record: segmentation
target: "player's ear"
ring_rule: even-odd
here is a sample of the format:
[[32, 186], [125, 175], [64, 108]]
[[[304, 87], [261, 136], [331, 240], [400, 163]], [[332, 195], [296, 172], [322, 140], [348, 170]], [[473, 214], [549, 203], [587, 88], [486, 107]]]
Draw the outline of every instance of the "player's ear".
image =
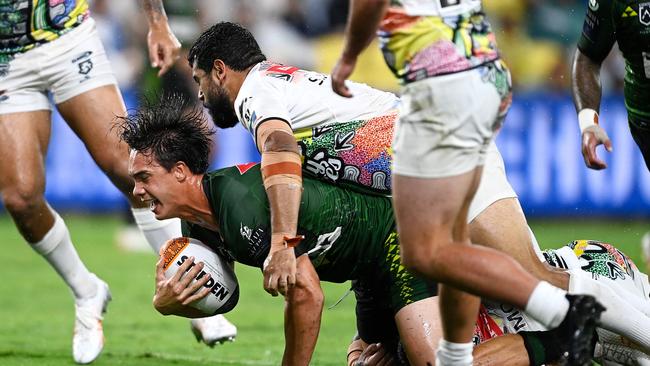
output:
[[211, 70], [211, 74], [212, 78], [221, 81], [225, 78], [226, 68], [226, 66], [224, 62], [220, 59], [215, 59], [213, 62], [213, 66]]
[[179, 160], [172, 168], [172, 172], [174, 176], [178, 182], [184, 181], [188, 176], [188, 174], [190, 171], [188, 167], [184, 162], [180, 161]]

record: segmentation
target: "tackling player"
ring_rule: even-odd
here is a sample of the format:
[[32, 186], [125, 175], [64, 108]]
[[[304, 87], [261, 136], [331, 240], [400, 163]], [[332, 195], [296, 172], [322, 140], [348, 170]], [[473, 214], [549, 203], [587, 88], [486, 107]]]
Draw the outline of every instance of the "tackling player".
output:
[[[252, 35], [243, 27], [230, 23], [218, 23], [200, 36], [191, 49], [188, 58], [200, 89], [199, 96], [219, 127], [231, 127], [240, 122], [253, 136], [262, 155], [262, 169], [271, 209], [272, 240], [269, 263], [264, 269], [264, 288], [274, 294], [286, 292], [294, 278], [294, 254], [284, 244], [283, 238], [295, 235], [302, 175], [311, 176], [367, 193], [389, 194], [391, 185], [391, 160], [390, 145], [396, 113], [397, 100], [394, 95], [376, 90], [360, 84], [348, 83], [357, 96], [352, 99], [338, 97], [329, 87], [329, 76], [266, 61]], [[580, 290], [590, 294], [599, 293], [598, 285], [587, 279], [550, 271], [540, 264], [529, 245], [530, 235], [515, 194], [505, 178], [499, 154], [493, 146], [488, 149], [487, 166], [497, 161], [499, 167], [487, 169], [481, 184], [490, 192], [491, 201], [473, 200], [469, 210], [469, 221], [476, 217], [481, 209], [490, 208], [495, 214], [475, 222], [470, 228], [472, 239], [510, 255], [537, 277], [550, 282], [557, 287], [567, 289], [572, 281], [589, 283]], [[532, 289], [536, 280], [508, 259], [510, 270], [498, 270], [509, 266], [494, 266], [488, 275], [465, 271], [462, 276], [473, 276], [468, 283], [481, 291], [488, 291], [491, 283], [500, 283], [504, 280], [487, 281], [490, 276], [502, 276], [506, 273], [519, 271], [523, 275], [515, 277]], [[537, 295], [527, 309], [548, 318], [553, 313], [554, 321], [561, 320], [564, 315], [565, 298], [559, 296], [557, 307], [547, 305], [551, 297]], [[605, 325], [612, 328], [619, 325], [616, 314], [622, 307], [608, 303], [610, 310], [604, 314]], [[522, 298], [517, 301], [524, 308], [530, 292], [522, 292], [513, 286], [503, 286]], [[500, 253], [492, 252], [495, 261], [508, 260]], [[646, 345], [650, 345], [650, 335], [640, 336]], [[615, 297], [607, 297], [614, 302], [621, 302]], [[542, 282], [544, 289], [552, 287]], [[487, 297], [499, 297], [504, 293]]]
[[[44, 257], [71, 289], [75, 300], [75, 321], [73, 341], [73, 359], [79, 363], [91, 363], [102, 350], [104, 341], [102, 319], [111, 296], [107, 284], [89, 271], [78, 256], [64, 221], [49, 205], [44, 198], [45, 180], [44, 162], [51, 130], [50, 121], [51, 116], [50, 95], [66, 122], [83, 142], [95, 161], [111, 180], [130, 200], [136, 222], [151, 245], [156, 248], [181, 232], [178, 220], [158, 221], [141, 202], [131, 196], [132, 183], [127, 174], [128, 148], [111, 129], [114, 117], [125, 113], [125, 107], [99, 37], [86, 0], [47, 1], [43, 0], [9, 0], [0, 3], [0, 130], [0, 154], [3, 158], [0, 167], [0, 194], [20, 233], [35, 251]], [[160, 74], [166, 72], [178, 56], [180, 44], [170, 31], [161, 0], [143, 0], [149, 24], [148, 42], [153, 67], [160, 67]]]
[[[149, 202], [157, 218], [181, 217], [185, 224], [184, 235], [199, 239], [230, 260], [261, 268], [269, 251], [271, 237], [269, 207], [258, 165], [248, 165], [207, 173], [210, 132], [200, 112], [182, 113], [188, 103], [173, 97], [163, 99], [158, 105], [141, 108], [135, 115], [125, 117], [121, 123], [122, 137], [132, 149], [129, 170], [135, 181], [134, 194]], [[307, 364], [313, 351], [320, 323], [322, 296], [318, 280], [341, 282], [351, 279], [366, 281], [373, 279], [380, 282], [400, 329], [411, 329], [418, 319], [409, 315], [433, 294], [429, 286], [406, 271], [399, 263], [399, 249], [390, 200], [385, 197], [362, 194], [313, 179], [305, 179], [297, 233], [304, 239], [288, 243], [297, 255], [297, 285], [288, 290], [285, 323], [286, 344], [284, 362], [292, 365]], [[165, 279], [160, 260], [157, 267], [157, 291], [153, 302], [160, 313], [193, 316], [200, 315], [186, 304], [208, 294], [205, 290], [195, 293], [209, 278], [189, 284], [201, 268], [200, 263], [182, 278]], [[589, 356], [587, 347], [573, 347], [575, 334], [583, 334], [584, 346], [588, 345], [595, 322], [599, 308], [590, 296], [570, 296], [572, 305], [558, 332], [568, 336], [565, 350], [583, 353], [572, 355], [577, 359]], [[435, 350], [427, 337], [409, 337], [405, 344], [407, 355], [416, 365], [433, 361]], [[189, 269], [191, 263], [187, 262], [179, 271]], [[584, 317], [585, 311], [595, 316]]]

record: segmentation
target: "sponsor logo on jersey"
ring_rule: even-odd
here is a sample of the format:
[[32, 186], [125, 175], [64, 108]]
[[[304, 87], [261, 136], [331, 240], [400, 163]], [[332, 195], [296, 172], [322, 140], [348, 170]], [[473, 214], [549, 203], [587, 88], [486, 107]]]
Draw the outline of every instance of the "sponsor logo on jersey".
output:
[[278, 64], [271, 66], [267, 71], [266, 69], [265, 75], [268, 76], [281, 79], [287, 81], [291, 81], [295, 72], [299, 70], [299, 68], [291, 66], [287, 66]]
[[241, 236], [245, 239], [250, 240], [251, 237], [252, 231], [249, 227], [244, 225], [241, 222], [240, 224], [240, 232]]
[[632, 7], [628, 6], [624, 11], [622, 15], [622, 18], [632, 17], [636, 17], [638, 14]]
[[650, 2], [645, 2], [647, 3], [640, 3], [639, 6], [639, 19], [640, 23], [647, 26], [650, 25]]
[[589, 0], [589, 1], [588, 5], [590, 10], [595, 11], [597, 11], [599, 8], [599, 4], [597, 0]]

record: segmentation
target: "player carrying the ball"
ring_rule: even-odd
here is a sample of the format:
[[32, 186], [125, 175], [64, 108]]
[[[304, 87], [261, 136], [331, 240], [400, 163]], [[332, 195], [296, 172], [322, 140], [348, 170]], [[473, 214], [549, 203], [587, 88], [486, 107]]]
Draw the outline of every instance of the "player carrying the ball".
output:
[[[184, 235], [199, 239], [229, 259], [261, 268], [268, 254], [271, 233], [269, 206], [258, 165], [243, 166], [207, 173], [211, 131], [199, 112], [183, 113], [186, 102], [174, 97], [164, 98], [160, 105], [145, 107], [122, 120], [122, 137], [132, 149], [129, 166], [130, 174], [135, 180], [134, 194], [149, 202], [156, 218], [181, 217], [184, 221]], [[432, 290], [428, 284], [410, 274], [400, 264], [399, 249], [390, 200], [386, 197], [366, 195], [307, 178], [303, 182], [304, 191], [301, 199], [297, 234], [305, 237], [293, 248], [297, 257], [297, 284], [288, 292], [285, 322], [286, 347], [284, 361], [290, 364], [308, 364], [316, 342], [323, 299], [318, 280], [341, 282], [352, 279], [372, 278], [380, 280], [389, 298], [397, 322], [406, 327], [417, 318], [408, 314], [409, 307], [432, 296]], [[198, 316], [183, 304], [203, 285], [200, 281], [191, 285], [187, 280], [181, 288], [165, 279], [159, 264], [157, 292], [154, 302], [159, 311], [165, 314]], [[575, 317], [576, 313], [600, 311], [589, 297], [577, 296], [557, 333], [565, 337], [567, 348], [578, 327], [582, 333], [591, 335], [596, 323], [591, 318]], [[407, 354], [414, 364], [424, 364], [436, 356], [427, 338], [414, 337], [406, 345]], [[574, 348], [573, 358], [589, 360], [590, 347]], [[202, 269], [197, 264], [194, 268], [190, 279]], [[185, 269], [192, 264], [188, 260]]]

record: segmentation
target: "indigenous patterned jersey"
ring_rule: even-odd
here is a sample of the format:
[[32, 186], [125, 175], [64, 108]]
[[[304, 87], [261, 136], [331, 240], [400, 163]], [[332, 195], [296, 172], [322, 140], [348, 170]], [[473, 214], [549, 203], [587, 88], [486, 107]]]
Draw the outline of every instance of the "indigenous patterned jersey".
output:
[[53, 40], [82, 23], [89, 16], [88, 4], [86, 0], [0, 0], [0, 63], [7, 63], [14, 54], [24, 52], [41, 43], [45, 43]]
[[[306, 236], [296, 249], [296, 255], [307, 253], [321, 280], [339, 282], [375, 274], [385, 254], [384, 243], [390, 242], [396, 251], [398, 246], [396, 240], [386, 240], [394, 234], [395, 228], [390, 199], [384, 197], [364, 195], [313, 179], [307, 178], [303, 181], [304, 190], [302, 197], [297, 233]], [[203, 180], [203, 188], [220, 227], [220, 234], [187, 222], [183, 222], [183, 235], [199, 239], [230, 260], [261, 268], [269, 250], [271, 233], [269, 207], [258, 164], [248, 164], [207, 173]], [[399, 266], [399, 261], [390, 265]]]
[[379, 37], [385, 60], [395, 75], [403, 84], [431, 77], [468, 70], [498, 59], [499, 57], [495, 36], [490, 25], [481, 11], [481, 0], [393, 0], [389, 9], [380, 26]]
[[632, 123], [636, 118], [647, 123], [650, 119], [650, 2], [646, 0], [590, 0], [584, 22], [582, 35], [578, 43], [578, 47], [582, 53], [597, 62], [603, 62], [616, 41], [626, 62], [626, 72], [624, 82], [624, 90], [626, 106]]
[[390, 193], [390, 161], [393, 126], [396, 119], [399, 100], [395, 95], [374, 89], [366, 85], [351, 82], [347, 84], [355, 98], [344, 98], [332, 92], [330, 76], [265, 61], [252, 68], [242, 85], [234, 105], [239, 121], [256, 139], [256, 129], [261, 122], [271, 119], [284, 120], [290, 125], [302, 150], [304, 171], [306, 175], [370, 192], [386, 194]]

